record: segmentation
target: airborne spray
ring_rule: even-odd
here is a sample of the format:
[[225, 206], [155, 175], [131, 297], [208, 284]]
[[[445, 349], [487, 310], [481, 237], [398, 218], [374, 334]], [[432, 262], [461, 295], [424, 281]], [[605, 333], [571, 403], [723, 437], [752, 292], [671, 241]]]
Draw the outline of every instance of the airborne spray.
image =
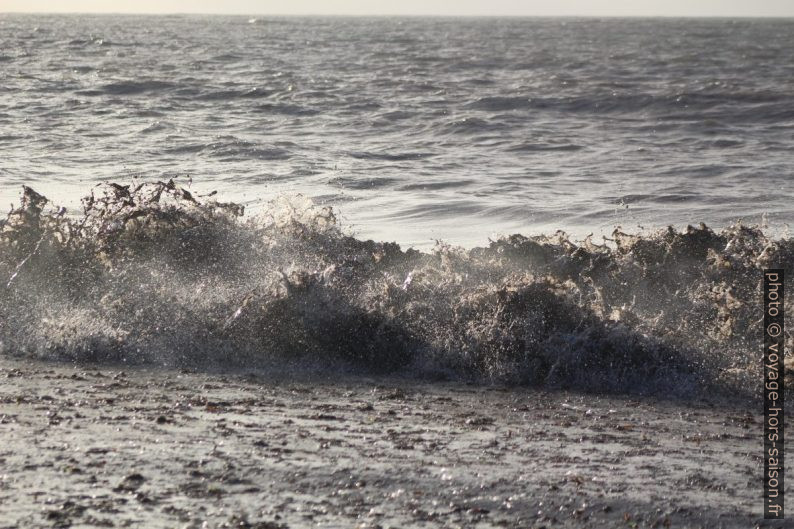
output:
[[261, 216], [245, 217], [240, 206], [198, 197], [171, 181], [128, 186], [104, 184], [83, 201], [83, 213], [70, 217], [28, 188], [19, 207], [10, 213], [0, 227], [0, 346], [6, 355], [170, 365], [260, 368], [274, 362], [334, 369], [403, 372], [419, 376], [593, 390], [690, 395], [707, 386], [744, 392], [761, 373], [750, 344], [761, 308], [757, 290], [764, 268], [790, 266], [794, 252], [792, 240], [771, 240], [758, 228], [736, 225], [716, 233], [704, 226], [634, 237], [617, 231], [605, 244], [570, 241], [563, 233], [539, 237], [510, 236], [471, 251], [440, 244], [430, 253], [401, 249], [397, 244], [358, 240], [343, 233], [331, 209], [319, 207], [300, 197], [272, 201]]

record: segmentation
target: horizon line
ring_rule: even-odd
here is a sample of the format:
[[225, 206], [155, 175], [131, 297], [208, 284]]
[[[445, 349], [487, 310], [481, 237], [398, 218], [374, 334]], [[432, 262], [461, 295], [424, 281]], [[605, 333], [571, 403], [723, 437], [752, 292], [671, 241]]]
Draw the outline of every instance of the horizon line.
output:
[[16, 10], [6, 11], [0, 10], [0, 15], [96, 15], [119, 16], [228, 16], [251, 17], [331, 17], [364, 18], [513, 18], [573, 18], [652, 19], [659, 18], [678, 19], [794, 19], [794, 14], [788, 15], [766, 15], [728, 14], [712, 15], [690, 14], [685, 15], [671, 14], [646, 14], [642, 15], [630, 14], [621, 15], [611, 14], [606, 15], [592, 14], [548, 14], [526, 15], [502, 14], [445, 14], [371, 13], [358, 14], [340, 13], [231, 13], [209, 12], [153, 12], [149, 11], [133, 12], [93, 11], [28, 11]]

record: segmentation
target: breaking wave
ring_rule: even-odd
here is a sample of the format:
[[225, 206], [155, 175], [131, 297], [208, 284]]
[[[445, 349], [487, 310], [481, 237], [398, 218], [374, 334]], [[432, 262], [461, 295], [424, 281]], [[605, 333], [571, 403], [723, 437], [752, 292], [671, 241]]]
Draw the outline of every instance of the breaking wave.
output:
[[735, 225], [717, 233], [702, 225], [679, 232], [670, 228], [651, 235], [630, 235], [617, 231], [603, 244], [571, 241], [564, 233], [534, 237], [515, 235], [492, 241], [488, 247], [467, 250], [439, 243], [432, 253], [401, 249], [397, 244], [359, 240], [344, 233], [331, 210], [300, 197], [275, 199], [258, 217], [243, 216], [243, 207], [197, 196], [172, 181], [130, 185], [102, 184], [83, 200], [83, 213], [72, 217], [26, 186], [21, 203], [0, 224], [0, 353], [7, 355], [90, 362], [103, 361], [189, 366], [260, 367], [282, 363], [409, 374], [426, 377], [605, 391], [692, 395], [705, 388], [753, 391], [760, 376], [761, 281], [763, 268], [784, 267], [791, 288], [794, 241], [786, 237], [775, 240], [758, 227]]

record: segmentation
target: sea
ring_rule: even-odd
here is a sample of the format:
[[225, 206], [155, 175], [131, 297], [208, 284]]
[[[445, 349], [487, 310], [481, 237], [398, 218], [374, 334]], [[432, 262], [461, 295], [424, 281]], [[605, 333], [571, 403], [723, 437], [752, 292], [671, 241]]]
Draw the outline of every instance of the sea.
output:
[[350, 230], [362, 237], [429, 249], [439, 240], [471, 248], [499, 235], [549, 233], [560, 229], [579, 237], [609, 235], [616, 226], [635, 231], [703, 222], [718, 229], [739, 220], [782, 228], [794, 220], [794, 19], [409, 18], [31, 15], [5, 14], [0, 19], [0, 204], [18, 203], [23, 183], [72, 209], [96, 182], [191, 178], [193, 188], [244, 204], [254, 214], [275, 196], [300, 194], [336, 209]]
[[671, 395], [698, 395], [708, 389], [752, 394], [760, 376], [759, 347], [763, 269], [785, 269], [784, 288], [794, 286], [794, 241], [787, 232], [794, 213], [794, 19], [408, 18], [34, 15], [0, 14], [0, 201], [9, 209], [0, 218], [0, 354], [47, 360], [245, 369], [283, 367], [399, 373], [433, 379]]

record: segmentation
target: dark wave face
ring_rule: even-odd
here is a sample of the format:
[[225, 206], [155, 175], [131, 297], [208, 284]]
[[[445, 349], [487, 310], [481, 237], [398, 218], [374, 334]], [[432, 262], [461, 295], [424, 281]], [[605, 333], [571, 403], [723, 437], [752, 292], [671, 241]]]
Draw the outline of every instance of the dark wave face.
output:
[[200, 189], [215, 189], [256, 211], [265, 206], [259, 198], [299, 192], [338, 206], [365, 235], [429, 248], [436, 237], [465, 245], [484, 244], [491, 233], [541, 233], [561, 228], [579, 235], [611, 232], [615, 225], [657, 227], [702, 222], [722, 229], [742, 217], [756, 223], [764, 213], [775, 228], [794, 220], [791, 154], [794, 150], [794, 23], [790, 20], [721, 20], [313, 18], [46, 16], [2, 15], [0, 19], [0, 202], [14, 200], [20, 184], [29, 184], [74, 206], [88, 183], [129, 177], [164, 178], [189, 173]]
[[514, 235], [470, 251], [441, 244], [428, 253], [350, 237], [338, 226], [333, 212], [299, 197], [271, 202], [259, 215], [243, 219], [241, 206], [201, 198], [171, 181], [127, 186], [112, 184], [100, 187], [83, 201], [84, 214], [72, 218], [27, 187], [21, 204], [0, 225], [0, 354], [87, 362], [106, 361], [196, 367], [261, 368], [277, 364], [396, 373], [414, 376], [580, 389], [692, 396], [707, 388], [752, 396], [760, 378], [758, 347], [762, 269], [784, 267], [789, 290], [794, 276], [794, 241], [767, 237], [759, 228], [735, 225], [718, 232], [703, 226], [633, 237], [616, 231], [610, 246], [572, 242], [563, 234], [533, 237]]

